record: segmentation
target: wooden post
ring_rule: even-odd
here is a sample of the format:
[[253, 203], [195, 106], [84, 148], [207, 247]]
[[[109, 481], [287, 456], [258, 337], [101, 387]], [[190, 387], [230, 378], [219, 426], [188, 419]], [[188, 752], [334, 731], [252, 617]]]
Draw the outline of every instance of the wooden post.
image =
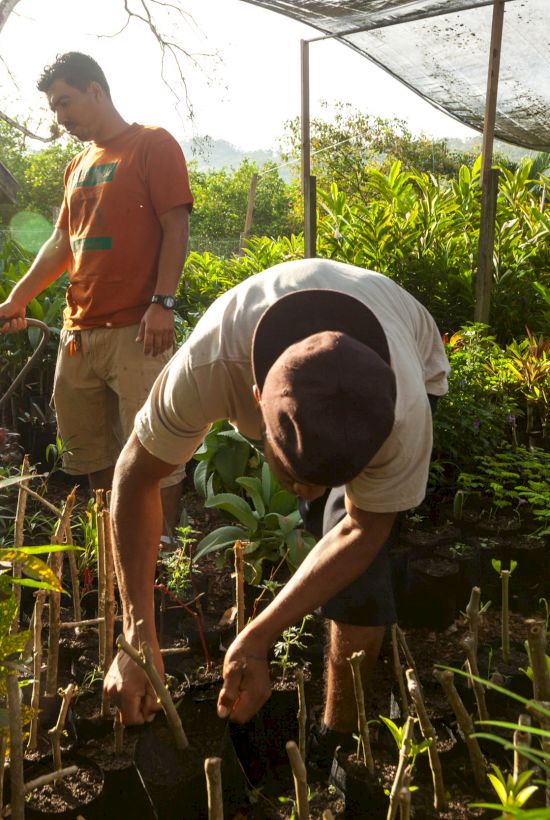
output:
[[42, 616], [46, 595], [46, 590], [39, 590], [36, 594], [33, 621], [33, 680], [31, 702], [31, 707], [33, 714], [30, 725], [28, 745], [28, 750], [35, 750], [38, 745], [38, 717], [40, 702], [42, 655]]
[[204, 760], [204, 768], [207, 785], [208, 813], [208, 820], [224, 820], [221, 766], [222, 762], [220, 757], [211, 757]]
[[23, 767], [24, 763], [21, 710], [17, 673], [10, 669], [6, 677], [8, 712], [10, 739], [10, 765], [11, 787], [11, 820], [24, 820], [25, 814], [25, 807], [23, 787], [24, 781]]
[[[20, 549], [23, 545], [24, 527], [24, 523], [27, 499], [27, 494], [24, 489], [28, 485], [28, 481], [23, 481], [19, 487], [16, 514], [14, 524], [14, 545], [15, 549]], [[14, 585], [13, 590], [17, 603], [17, 609], [10, 629], [10, 633], [15, 633], [19, 631], [20, 615], [21, 585]], [[21, 475], [25, 475], [29, 474], [30, 470], [29, 458], [25, 454], [21, 468]], [[13, 563], [13, 577], [20, 579], [22, 574], [21, 565], [18, 561]]]
[[493, 147], [502, 37], [505, 0], [494, 0], [488, 73], [483, 137], [481, 179], [482, 193], [476, 288], [476, 300], [474, 316], [476, 322], [488, 323], [490, 311], [490, 299], [492, 279], [492, 256], [494, 240], [494, 227], [496, 207], [496, 194], [498, 179], [498, 172], [492, 172]]
[[305, 227], [304, 234], [304, 258], [316, 258], [316, 253], [317, 236], [316, 227], [316, 216], [317, 212], [316, 205], [316, 177], [311, 175], [306, 179], [304, 193], [304, 223]]
[[255, 202], [257, 185], [259, 177], [258, 173], [253, 173], [251, 177], [248, 195], [246, 216], [243, 231], [240, 238], [239, 250], [239, 254], [242, 254], [244, 248], [244, 244], [250, 233], [253, 217]]
[[235, 593], [235, 603], [237, 612], [236, 621], [236, 634], [238, 635], [244, 628], [244, 570], [243, 541], [237, 540], [234, 545]]
[[296, 800], [296, 813], [298, 820], [309, 820], [310, 815], [309, 810], [307, 774], [306, 768], [299, 751], [298, 747], [294, 741], [287, 741], [286, 748], [292, 771], [294, 783]]

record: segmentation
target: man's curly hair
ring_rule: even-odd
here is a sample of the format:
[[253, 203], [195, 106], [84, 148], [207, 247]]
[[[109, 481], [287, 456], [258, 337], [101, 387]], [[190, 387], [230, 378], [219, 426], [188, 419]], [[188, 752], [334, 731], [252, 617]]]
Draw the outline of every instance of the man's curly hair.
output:
[[110, 89], [103, 70], [95, 60], [89, 56], [79, 52], [68, 52], [58, 56], [53, 64], [46, 66], [37, 83], [37, 90], [46, 93], [56, 80], [62, 80], [71, 86], [83, 92], [87, 89], [91, 82], [98, 82], [107, 95], [111, 99]]

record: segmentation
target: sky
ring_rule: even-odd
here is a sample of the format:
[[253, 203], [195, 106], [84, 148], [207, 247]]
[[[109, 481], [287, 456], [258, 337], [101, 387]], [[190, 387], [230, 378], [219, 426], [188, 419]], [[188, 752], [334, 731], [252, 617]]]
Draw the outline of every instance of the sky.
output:
[[[171, 10], [160, 21], [194, 58], [182, 61], [193, 113], [191, 118], [184, 99], [179, 103], [162, 80], [160, 50], [144, 24], [135, 19], [118, 35], [126, 20], [123, 0], [21, 0], [0, 33], [0, 107], [13, 118], [27, 119], [39, 132], [47, 135], [51, 118], [41, 94], [35, 90], [36, 80], [45, 65], [55, 60], [55, 54], [76, 49], [92, 55], [106, 72], [115, 105], [126, 120], [166, 127], [179, 141], [205, 135], [225, 140], [244, 150], [275, 148], [284, 131], [284, 122], [300, 115], [300, 39], [316, 36], [318, 32], [297, 22], [239, 0], [177, 0], [190, 16], [184, 19]], [[369, 61], [338, 42], [326, 41], [310, 45], [311, 116], [329, 117], [335, 101], [347, 102], [370, 115], [403, 118], [415, 134], [421, 131], [436, 138], [472, 136], [475, 132], [442, 114]], [[166, 76], [184, 98], [182, 87], [169, 63]], [[138, 9], [140, 0], [130, 0], [132, 8]]]

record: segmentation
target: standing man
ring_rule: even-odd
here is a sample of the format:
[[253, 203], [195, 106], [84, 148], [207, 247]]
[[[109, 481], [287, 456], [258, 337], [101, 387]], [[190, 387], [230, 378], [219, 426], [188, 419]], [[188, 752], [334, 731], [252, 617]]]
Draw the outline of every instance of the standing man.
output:
[[[333, 732], [349, 732], [355, 728], [353, 685], [347, 660], [353, 651], [366, 650], [365, 674], [376, 662], [386, 624], [395, 621], [386, 543], [397, 513], [418, 505], [424, 497], [432, 445], [432, 424], [428, 396], [446, 393], [448, 365], [438, 329], [426, 309], [388, 277], [331, 260], [310, 259], [284, 263], [249, 278], [216, 300], [155, 384], [116, 466], [112, 508], [117, 572], [123, 605], [123, 626], [127, 640], [137, 645], [137, 622], [142, 618], [145, 639], [150, 643], [160, 672], [163, 666], [154, 626], [152, 592], [160, 522], [159, 481], [180, 461], [188, 460], [216, 418], [229, 418], [246, 437], [263, 440], [265, 457], [282, 486], [310, 503], [324, 494], [326, 487], [339, 487], [343, 503], [341, 514], [271, 604], [240, 633], [227, 652], [218, 712], [241, 723], [250, 719], [270, 695], [267, 653], [284, 629], [321, 605], [330, 623], [324, 727]], [[125, 723], [140, 723], [151, 718], [159, 706], [142, 670], [120, 652], [107, 675], [105, 687], [122, 712]]]
[[[55, 229], [27, 272], [0, 307], [0, 333], [24, 329], [26, 305], [68, 269], [69, 284], [55, 377], [53, 401], [64, 447], [63, 468], [70, 474], [88, 473], [91, 487], [110, 489], [116, 460], [133, 427], [134, 417], [162, 368], [174, 351], [174, 298], [186, 255], [192, 199], [184, 156], [174, 138], [164, 129], [127, 123], [114, 107], [103, 69], [90, 57], [76, 51], [61, 55], [41, 76], [37, 88], [45, 94], [59, 124], [71, 135], [90, 144], [70, 162], [66, 170], [64, 200]], [[177, 467], [163, 482], [163, 499], [167, 519], [174, 521], [184, 467]]]

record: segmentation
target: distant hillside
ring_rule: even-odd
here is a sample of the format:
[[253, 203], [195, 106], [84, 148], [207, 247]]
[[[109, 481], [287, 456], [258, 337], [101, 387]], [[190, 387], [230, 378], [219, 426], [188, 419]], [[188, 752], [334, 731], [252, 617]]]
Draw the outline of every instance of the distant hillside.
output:
[[261, 167], [265, 162], [278, 160], [276, 152], [268, 150], [255, 150], [245, 151], [224, 140], [213, 139], [207, 136], [183, 142], [181, 146], [187, 159], [196, 161], [198, 170], [216, 170], [224, 168], [238, 167], [243, 160], [247, 159]]
[[[508, 144], [496, 139], [494, 145], [494, 152], [504, 156], [515, 162], [519, 162], [524, 157], [534, 158], [538, 152], [524, 148]], [[461, 152], [481, 153], [482, 135], [477, 136], [473, 136], [467, 139], [447, 138], [447, 144], [449, 149]]]

